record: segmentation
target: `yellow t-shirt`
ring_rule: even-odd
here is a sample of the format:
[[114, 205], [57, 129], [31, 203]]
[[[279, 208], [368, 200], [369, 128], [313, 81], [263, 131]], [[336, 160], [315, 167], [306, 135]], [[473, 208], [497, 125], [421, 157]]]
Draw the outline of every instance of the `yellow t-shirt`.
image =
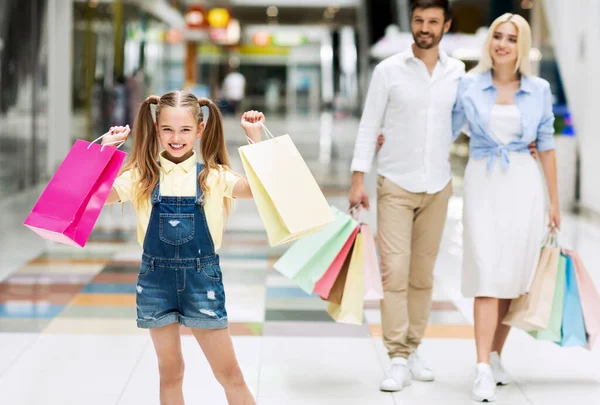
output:
[[[239, 178], [236, 174], [226, 170], [212, 170], [207, 177], [207, 185], [211, 191], [204, 197], [204, 208], [209, 230], [216, 250], [221, 247], [224, 221], [224, 210], [223, 197], [233, 199], [233, 190]], [[197, 155], [195, 154], [183, 162], [176, 164], [166, 159], [160, 154], [160, 193], [164, 196], [196, 197], [197, 173], [196, 169]], [[121, 174], [116, 180], [113, 186], [118, 194], [121, 202], [134, 201], [133, 188], [136, 178], [130, 170]], [[138, 241], [142, 247], [149, 224], [152, 207], [150, 199], [138, 205], [134, 204], [137, 215], [137, 231]]]

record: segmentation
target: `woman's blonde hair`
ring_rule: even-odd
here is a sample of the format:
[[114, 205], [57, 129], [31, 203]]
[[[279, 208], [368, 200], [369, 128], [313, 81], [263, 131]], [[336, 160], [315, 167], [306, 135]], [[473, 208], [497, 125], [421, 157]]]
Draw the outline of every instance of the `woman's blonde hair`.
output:
[[[211, 100], [204, 98], [198, 99], [193, 93], [186, 91], [173, 91], [160, 96], [149, 96], [140, 106], [134, 125], [134, 143], [130, 157], [121, 170], [121, 174], [131, 169], [136, 179], [134, 204], [139, 204], [143, 201], [150, 198], [153, 190], [159, 182], [160, 172], [158, 161], [160, 150], [160, 144], [157, 131], [161, 110], [167, 107], [188, 107], [199, 126], [204, 120], [203, 113], [201, 107], [208, 107], [209, 116], [200, 141], [200, 149], [204, 167], [197, 177], [203, 193], [211, 191], [207, 185], [207, 178], [210, 170], [232, 170], [225, 140], [221, 113], [218, 108]], [[224, 198], [225, 214], [228, 215], [231, 209], [231, 199]], [[152, 106], [156, 106], [154, 121], [152, 112]]]
[[493, 60], [490, 51], [490, 44], [496, 30], [501, 24], [509, 22], [515, 25], [517, 29], [517, 59], [514, 71], [526, 76], [531, 75], [532, 72], [530, 59], [531, 41], [531, 30], [529, 24], [522, 16], [510, 13], [506, 13], [495, 20], [490, 27], [485, 41], [482, 47], [480, 61], [473, 71], [482, 72], [490, 71], [493, 67]]

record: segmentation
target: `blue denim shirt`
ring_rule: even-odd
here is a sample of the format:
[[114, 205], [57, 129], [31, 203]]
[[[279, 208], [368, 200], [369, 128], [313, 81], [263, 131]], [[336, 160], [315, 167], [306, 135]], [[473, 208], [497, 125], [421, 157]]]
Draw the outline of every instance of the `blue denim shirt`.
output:
[[515, 95], [515, 102], [521, 113], [521, 124], [522, 132], [519, 140], [505, 145], [498, 144], [489, 134], [489, 124], [491, 112], [496, 100], [498, 92], [493, 83], [491, 71], [483, 73], [469, 73], [462, 78], [459, 86], [457, 98], [453, 111], [453, 141], [457, 139], [466, 120], [468, 124], [470, 135], [470, 157], [478, 159], [488, 159], [488, 171], [492, 166], [497, 156], [499, 157], [503, 168], [507, 168], [510, 162], [509, 157], [510, 152], [528, 152], [528, 144], [537, 140], [537, 150], [541, 152], [554, 149], [554, 116], [552, 108], [552, 98], [549, 84], [546, 80], [533, 76], [522, 76], [520, 88]]

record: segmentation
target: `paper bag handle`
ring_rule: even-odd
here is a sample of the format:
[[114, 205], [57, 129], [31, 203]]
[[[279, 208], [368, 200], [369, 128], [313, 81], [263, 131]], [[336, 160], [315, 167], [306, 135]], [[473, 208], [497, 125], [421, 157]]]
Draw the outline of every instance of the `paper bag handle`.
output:
[[361, 223], [360, 218], [363, 210], [362, 205], [361, 203], [358, 204], [349, 208], [349, 213], [352, 217], [354, 219]]
[[[259, 122], [263, 128], [266, 134], [268, 139], [273, 139], [275, 138], [271, 132], [268, 129], [260, 120]], [[249, 143], [250, 144], [254, 144], [255, 142], [247, 136], [246, 136]]]
[[[102, 152], [105, 146], [118, 143], [119, 145], [116, 147], [117, 149], [122, 146], [125, 142], [125, 140], [121, 141], [116, 141], [107, 143], [102, 145], [101, 149], [101, 153]], [[110, 135], [110, 131], [109, 131], [99, 137], [90, 143], [87, 148], [89, 150], [92, 144], [103, 138], [108, 135]]]

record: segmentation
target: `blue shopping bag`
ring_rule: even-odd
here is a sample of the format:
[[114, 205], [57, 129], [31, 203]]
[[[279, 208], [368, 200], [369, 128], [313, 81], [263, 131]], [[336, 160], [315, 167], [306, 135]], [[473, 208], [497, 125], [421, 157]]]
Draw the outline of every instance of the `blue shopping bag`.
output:
[[574, 265], [572, 258], [566, 255], [566, 277], [564, 299], [562, 323], [562, 338], [559, 345], [564, 347], [583, 346], [587, 345], [587, 340], [582, 309]]

